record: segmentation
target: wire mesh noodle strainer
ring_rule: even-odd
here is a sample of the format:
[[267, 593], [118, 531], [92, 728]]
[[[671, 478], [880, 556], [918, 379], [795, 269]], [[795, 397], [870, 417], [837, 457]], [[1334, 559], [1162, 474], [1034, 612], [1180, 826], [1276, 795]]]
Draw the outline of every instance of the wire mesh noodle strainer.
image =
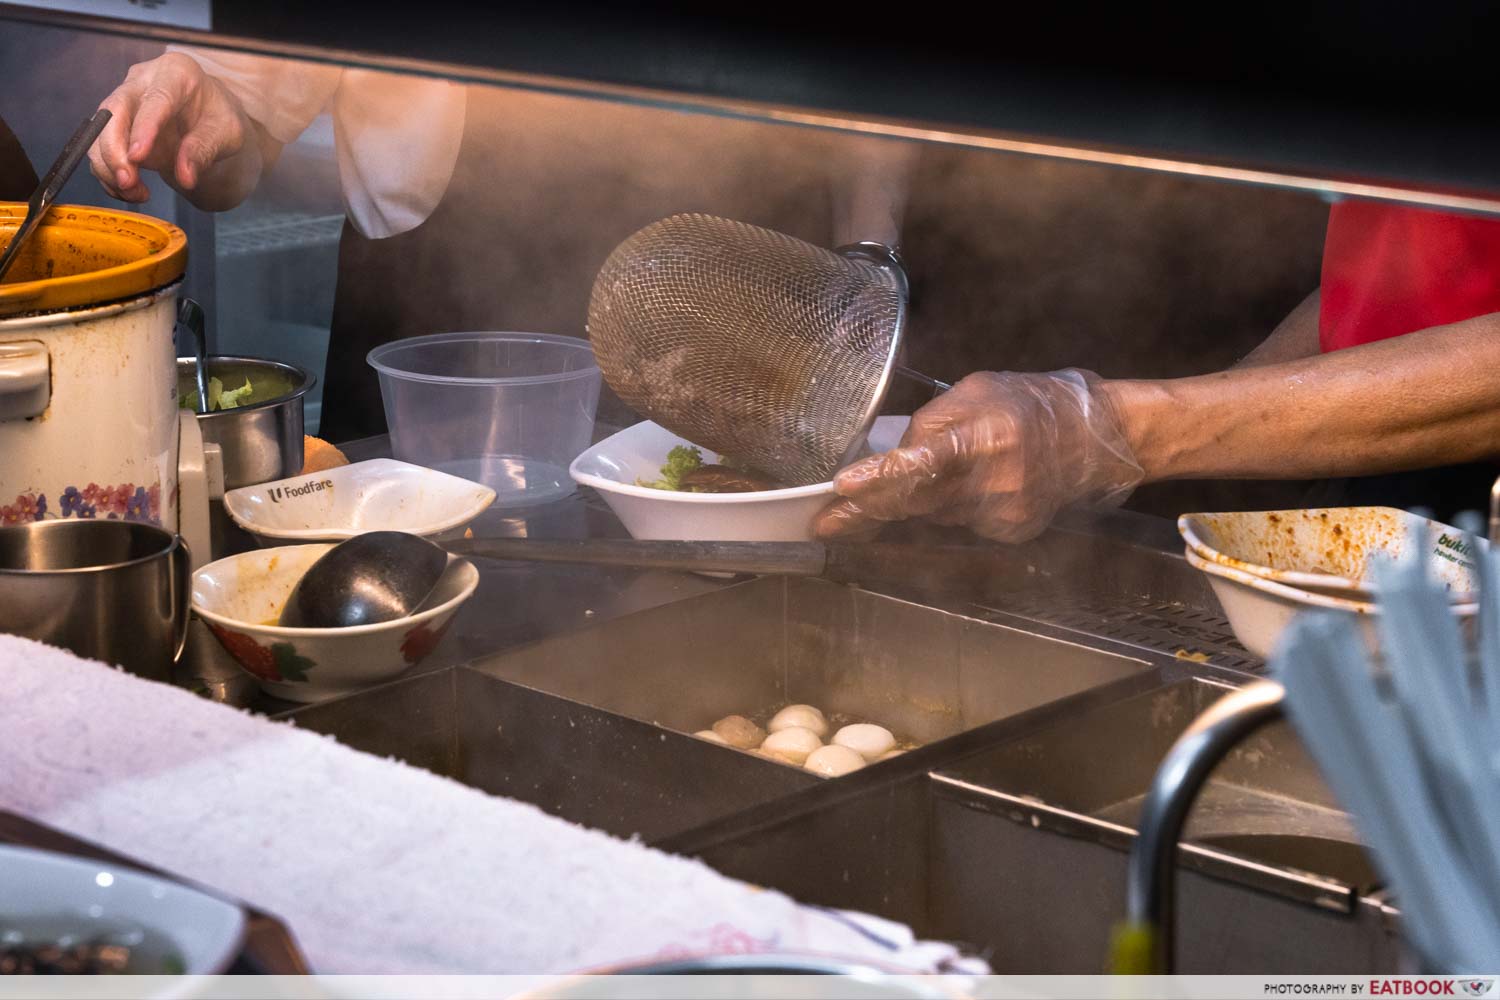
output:
[[906, 282], [898, 257], [882, 246], [862, 243], [836, 253], [766, 229], [704, 215], [679, 215], [654, 223], [630, 237], [610, 255], [593, 285], [588, 332], [604, 378], [628, 406], [678, 435], [791, 486], [825, 481], [857, 454], [886, 392], [906, 322]]

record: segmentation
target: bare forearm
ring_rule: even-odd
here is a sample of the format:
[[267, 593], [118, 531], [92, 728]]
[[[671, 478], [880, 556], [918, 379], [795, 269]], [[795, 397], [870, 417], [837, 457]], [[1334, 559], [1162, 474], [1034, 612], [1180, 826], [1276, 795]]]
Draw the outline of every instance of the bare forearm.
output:
[[1311, 357], [1319, 352], [1319, 334], [1320, 290], [1315, 290], [1290, 312], [1265, 340], [1236, 364], [1234, 368], [1248, 368]]
[[1371, 474], [1477, 460], [1500, 455], [1500, 314], [1489, 315], [1315, 358], [1234, 369], [1213, 375], [1166, 381], [1118, 381], [1104, 387], [1149, 480], [1181, 478], [1304, 478]]

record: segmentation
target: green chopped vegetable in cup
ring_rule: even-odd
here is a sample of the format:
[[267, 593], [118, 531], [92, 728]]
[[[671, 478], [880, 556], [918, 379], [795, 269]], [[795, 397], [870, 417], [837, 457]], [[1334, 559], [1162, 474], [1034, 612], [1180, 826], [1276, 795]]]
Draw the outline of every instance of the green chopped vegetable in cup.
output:
[[[225, 390], [222, 381], [217, 377], [211, 377], [208, 381], [209, 406], [205, 409], [209, 412], [238, 408], [248, 402], [253, 390], [252, 384], [247, 376], [244, 386], [236, 389]], [[198, 395], [195, 388], [179, 394], [179, 408], [197, 410]]]

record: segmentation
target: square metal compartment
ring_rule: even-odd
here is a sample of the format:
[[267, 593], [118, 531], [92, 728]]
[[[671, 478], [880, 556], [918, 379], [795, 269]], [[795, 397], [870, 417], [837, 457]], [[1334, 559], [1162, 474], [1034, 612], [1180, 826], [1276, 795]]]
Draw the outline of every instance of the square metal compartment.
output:
[[[1147, 788], [1167, 751], [1184, 729], [1229, 688], [1200, 678], [1093, 708], [1064, 724], [1036, 731], [933, 774], [933, 838], [930, 891], [935, 934], [962, 931], [995, 941], [1007, 968], [1030, 972], [1076, 971], [1078, 962], [1104, 955], [1111, 926], [1124, 912], [1126, 860]], [[1400, 958], [1393, 917], [1349, 817], [1336, 802], [1290, 726], [1281, 722], [1262, 729], [1231, 753], [1213, 772], [1193, 808], [1179, 855], [1177, 953], [1179, 971], [1201, 973], [1394, 971]], [[1010, 862], [975, 866], [973, 858], [985, 855]]]
[[953, 758], [958, 735], [1076, 694], [1137, 678], [1153, 669], [1139, 660], [826, 582], [764, 578], [615, 619], [456, 667], [287, 713], [285, 717], [357, 748], [407, 761], [494, 794], [531, 802], [556, 815], [617, 834], [656, 841], [823, 782], [808, 772], [687, 736], [729, 713], [762, 714], [791, 701], [878, 721], [926, 745], [920, 752], [867, 768], [866, 774], [900, 766], [931, 767]]
[[797, 701], [876, 722], [925, 745], [1062, 698], [1127, 678], [1151, 668], [1141, 660], [815, 579], [761, 579], [627, 617], [475, 662], [471, 667], [486, 674], [685, 733], [700, 731], [727, 714], [760, 715]]
[[[1182, 730], [1228, 688], [1196, 677], [1132, 692], [1123, 685], [1050, 705], [999, 725], [989, 744], [946, 764], [814, 800], [805, 795], [755, 809], [664, 843], [729, 874], [825, 905], [852, 906], [908, 923], [922, 936], [961, 942], [989, 958], [997, 973], [1072, 974], [1105, 971], [1111, 930], [1124, 914], [1127, 853], [1143, 794], [1163, 756]], [[1177, 971], [1203, 974], [1396, 972], [1402, 965], [1393, 909], [1374, 888], [1349, 824], [1288, 728], [1273, 725], [1250, 740], [1216, 771], [1188, 829], [1200, 841], [1179, 852]]]

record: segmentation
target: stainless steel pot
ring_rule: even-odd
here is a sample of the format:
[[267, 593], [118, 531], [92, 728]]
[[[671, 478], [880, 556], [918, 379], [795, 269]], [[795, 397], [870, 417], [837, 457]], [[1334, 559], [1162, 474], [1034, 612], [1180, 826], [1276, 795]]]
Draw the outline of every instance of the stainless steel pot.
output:
[[190, 608], [190, 562], [186, 545], [175, 534], [146, 523], [117, 520], [67, 519], [0, 527], [0, 630], [66, 648], [81, 656], [113, 664], [144, 677], [168, 682], [186, 639]]
[[[207, 360], [206, 377], [217, 377], [229, 388], [241, 386], [247, 378], [257, 387], [268, 382], [285, 384], [286, 390], [266, 400], [227, 410], [198, 414], [198, 419], [205, 443], [221, 446], [226, 490], [255, 485], [299, 474], [303, 466], [304, 398], [315, 384], [315, 376], [296, 365], [251, 357], [213, 356]], [[177, 358], [177, 376], [180, 394], [195, 389], [195, 361], [191, 358]]]

